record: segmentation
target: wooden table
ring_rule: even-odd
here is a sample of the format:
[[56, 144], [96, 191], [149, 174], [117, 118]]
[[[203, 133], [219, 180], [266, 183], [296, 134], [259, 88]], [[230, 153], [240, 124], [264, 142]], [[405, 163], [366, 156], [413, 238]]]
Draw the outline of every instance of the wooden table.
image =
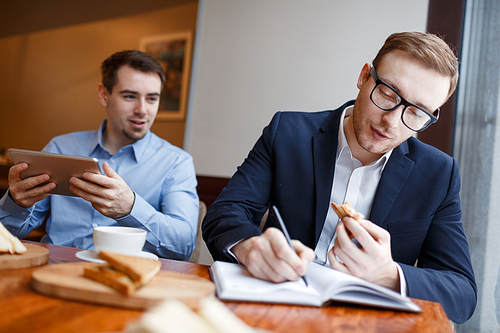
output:
[[[298, 306], [229, 302], [224, 302], [232, 311], [251, 326], [263, 328], [273, 332], [364, 332], [453, 332], [449, 321], [440, 304], [426, 301], [414, 300], [425, 311], [421, 314], [416, 314], [337, 304], [322, 308]], [[0, 332], [117, 332], [123, 330], [126, 323], [140, 316], [141, 311], [123, 309], [64, 300], [40, 295], [30, 288], [31, 273], [38, 268], [22, 269], [0, 270]], [[209, 279], [208, 266], [170, 260], [161, 259], [163, 269], [193, 274]], [[79, 261], [75, 256], [79, 249], [35, 243], [47, 247], [50, 251], [50, 264]]]

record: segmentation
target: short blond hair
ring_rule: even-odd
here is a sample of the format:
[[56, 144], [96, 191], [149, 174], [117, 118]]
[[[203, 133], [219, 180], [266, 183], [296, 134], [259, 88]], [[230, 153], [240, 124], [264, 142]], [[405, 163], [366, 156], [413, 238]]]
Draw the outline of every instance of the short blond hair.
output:
[[406, 52], [420, 61], [428, 68], [434, 69], [442, 75], [450, 78], [450, 86], [447, 99], [452, 95], [456, 88], [458, 82], [459, 72], [459, 65], [457, 57], [448, 44], [441, 38], [431, 33], [413, 32], [402, 32], [400, 33], [395, 33], [389, 36], [373, 61], [373, 65], [376, 67], [381, 63], [383, 58], [389, 53], [395, 50], [400, 50]]

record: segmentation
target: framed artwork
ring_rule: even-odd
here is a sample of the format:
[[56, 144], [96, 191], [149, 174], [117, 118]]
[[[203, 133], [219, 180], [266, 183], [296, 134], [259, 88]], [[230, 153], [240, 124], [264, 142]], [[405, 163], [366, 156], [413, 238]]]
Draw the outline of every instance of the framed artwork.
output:
[[153, 56], [163, 67], [166, 74], [166, 77], [163, 89], [161, 93], [159, 110], [155, 121], [182, 121], [185, 119], [189, 84], [189, 77], [191, 61], [192, 43], [192, 31], [185, 31], [176, 33], [145, 37], [140, 40], [140, 50]]

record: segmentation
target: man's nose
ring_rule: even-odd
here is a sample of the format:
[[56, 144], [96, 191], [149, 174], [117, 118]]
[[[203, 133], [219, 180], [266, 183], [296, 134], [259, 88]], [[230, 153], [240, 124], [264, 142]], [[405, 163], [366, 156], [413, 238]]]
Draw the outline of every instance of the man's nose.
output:
[[401, 119], [403, 110], [404, 110], [405, 106], [400, 104], [397, 108], [391, 111], [383, 111], [382, 119], [384, 123], [386, 123], [389, 128], [397, 128]]
[[134, 110], [135, 113], [138, 114], [145, 114], [147, 112], [146, 105], [146, 101], [141, 99], [140, 98], [137, 102], [136, 106]]

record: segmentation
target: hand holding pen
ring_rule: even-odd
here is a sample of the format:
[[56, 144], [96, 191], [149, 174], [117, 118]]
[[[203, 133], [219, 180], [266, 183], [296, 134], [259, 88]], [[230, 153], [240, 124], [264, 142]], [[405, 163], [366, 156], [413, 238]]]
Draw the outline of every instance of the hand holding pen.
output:
[[[298, 240], [294, 240], [292, 245], [287, 231], [285, 238], [283, 231], [287, 227], [281, 226], [273, 209], [270, 209], [270, 214], [275, 224], [275, 228], [266, 228], [262, 234], [244, 239], [233, 246], [230, 250], [240, 264], [244, 265], [252, 276], [263, 280], [277, 283], [286, 281], [295, 280], [304, 274], [307, 269], [308, 264], [314, 259], [315, 255], [313, 250]], [[288, 244], [286, 238], [286, 237], [288, 237]]]
[[[296, 253], [296, 251], [292, 243], [291, 244], [291, 239], [289, 235], [288, 231], [282, 219], [277, 207], [273, 205], [271, 208], [271, 215], [276, 225], [283, 233], [286, 239], [292, 250]], [[306, 286], [308, 286], [308, 283], [304, 275], [302, 278]]]

